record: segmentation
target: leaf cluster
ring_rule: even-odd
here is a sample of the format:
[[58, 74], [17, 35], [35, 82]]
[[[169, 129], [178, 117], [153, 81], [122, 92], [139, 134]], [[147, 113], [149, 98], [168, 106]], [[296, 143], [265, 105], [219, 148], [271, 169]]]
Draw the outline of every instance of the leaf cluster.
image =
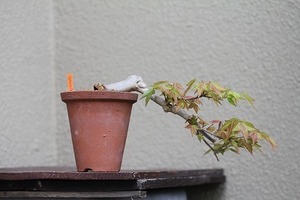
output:
[[[230, 118], [232, 119], [226, 120], [223, 125], [222, 122], [217, 122], [217, 127], [213, 133], [215, 136], [219, 138], [218, 142], [214, 143], [213, 148], [208, 151], [214, 151], [215, 153], [219, 153], [223, 154], [229, 150], [239, 154], [241, 148], [246, 149], [249, 153], [253, 154], [254, 149], [261, 151], [261, 145], [258, 143], [262, 140], [266, 140], [275, 150], [276, 145], [275, 141], [267, 134], [261, 131], [255, 127], [252, 123], [235, 118]], [[210, 126], [213, 127], [215, 126]]]
[[[218, 154], [223, 154], [229, 150], [239, 154], [241, 148], [246, 150], [252, 154], [254, 149], [258, 149], [260, 151], [261, 146], [259, 141], [266, 140], [274, 149], [276, 146], [274, 140], [267, 134], [256, 128], [252, 123], [235, 118], [227, 120], [224, 123], [218, 120], [214, 120], [209, 123], [207, 122], [197, 115], [200, 110], [200, 106], [203, 106], [202, 98], [206, 98], [212, 101], [217, 105], [221, 105], [225, 99], [231, 105], [236, 106], [240, 100], [245, 100], [253, 106], [254, 99], [245, 93], [239, 93], [227, 88], [223, 87], [217, 83], [213, 82], [196, 81], [196, 79], [193, 79], [184, 86], [178, 83], [171, 83], [168, 81], [163, 81], [155, 82], [148, 91], [143, 94], [142, 98], [145, 98], [146, 104], [147, 105], [153, 95], [157, 92], [163, 97], [167, 105], [175, 107], [177, 112], [180, 109], [188, 110], [193, 110], [196, 115], [191, 115], [186, 121], [186, 128], [189, 129], [192, 135], [197, 135], [199, 141], [204, 141], [210, 148], [209, 152], [213, 151], [215, 155]], [[204, 131], [215, 138], [217, 140], [211, 144], [208, 143], [201, 131]]]
[[171, 105], [176, 107], [177, 109], [182, 108], [187, 110], [192, 109], [197, 113], [200, 109], [199, 105], [202, 105], [202, 101], [200, 99], [204, 97], [211, 100], [216, 104], [221, 104], [222, 100], [226, 100], [232, 105], [236, 106], [239, 100], [244, 100], [248, 101], [253, 106], [254, 99], [245, 93], [239, 93], [235, 92], [228, 88], [224, 88], [215, 82], [206, 82], [202, 81], [197, 83], [195, 78], [187, 83], [185, 87], [178, 83], [173, 83], [173, 84], [168, 81], [163, 81], [155, 82], [147, 92], [143, 96], [146, 100], [146, 106], [149, 101], [152, 95], [155, 94], [155, 91], [159, 91], [164, 97], [166, 102]]

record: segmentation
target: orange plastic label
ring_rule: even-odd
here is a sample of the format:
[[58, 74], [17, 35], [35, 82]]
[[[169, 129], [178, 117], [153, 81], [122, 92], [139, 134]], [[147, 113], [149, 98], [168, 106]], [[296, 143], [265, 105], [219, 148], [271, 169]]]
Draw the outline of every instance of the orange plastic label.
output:
[[67, 88], [69, 92], [74, 91], [73, 77], [72, 73], [68, 73], [67, 76]]

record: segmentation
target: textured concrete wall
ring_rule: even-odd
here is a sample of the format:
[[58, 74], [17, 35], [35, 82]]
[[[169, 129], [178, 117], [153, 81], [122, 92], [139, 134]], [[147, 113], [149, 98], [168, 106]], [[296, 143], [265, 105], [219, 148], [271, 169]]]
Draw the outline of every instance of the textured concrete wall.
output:
[[[123, 169], [141, 169], [170, 168], [185, 169], [223, 167], [227, 176], [227, 182], [224, 188], [217, 191], [216, 196], [222, 199], [297, 199], [299, 193], [296, 188], [299, 184], [300, 176], [297, 171], [300, 164], [297, 145], [300, 141], [298, 134], [300, 112], [299, 101], [300, 26], [300, 4], [296, 1], [253, 1], [249, 2], [233, 1], [158, 1], [154, 0], [138, 1], [126, 1], [110, 0], [106, 1], [55, 1], [56, 51], [56, 84], [57, 92], [65, 89], [65, 73], [74, 72], [76, 89], [86, 89], [98, 82], [108, 83], [122, 79], [130, 74], [140, 74], [147, 83], [164, 79], [184, 82], [193, 78], [217, 81], [238, 91], [247, 91], [257, 99], [256, 110], [245, 104], [238, 109], [225, 106], [218, 109], [207, 101], [208, 107], [204, 109], [206, 119], [215, 119], [235, 116], [252, 121], [259, 127], [272, 135], [278, 142], [279, 149], [273, 153], [267, 145], [264, 155], [258, 154], [253, 157], [244, 153], [240, 156], [229, 154], [221, 158], [221, 162], [217, 162], [212, 155], [201, 157], [206, 149], [205, 145], [199, 145], [197, 139], [190, 136], [181, 120], [169, 114], [165, 114], [152, 103], [145, 109], [143, 101], [136, 103], [134, 107], [124, 159]], [[57, 98], [59, 164], [73, 164], [65, 107]]]
[[52, 10], [53, 6], [51, 1], [8, 1], [0, 1], [0, 82], [0, 157], [0, 167], [32, 166], [33, 165], [54, 165], [56, 160], [55, 112], [54, 89], [53, 43], [53, 19]]
[[[238, 91], [246, 91], [257, 99], [255, 110], [244, 103], [236, 109], [226, 105], [218, 108], [207, 101], [202, 112], [206, 119], [224, 119], [235, 116], [252, 121], [259, 127], [272, 135], [278, 142], [278, 150], [273, 153], [267, 145], [264, 155], [251, 156], [244, 153], [240, 156], [229, 154], [221, 158], [218, 163], [212, 155], [201, 157], [208, 148], [202, 145], [186, 131], [182, 120], [170, 114], [166, 114], [154, 104], [150, 104], [146, 109], [143, 101], [137, 102], [134, 106], [123, 165], [123, 169], [167, 169], [224, 168], [227, 178], [227, 183], [213, 194], [207, 193], [207, 199], [299, 199], [298, 187], [300, 178], [299, 171], [300, 159], [298, 155], [300, 138], [298, 134], [300, 111], [300, 80], [299, 76], [300, 50], [300, 5], [296, 0], [284, 1], [253, 1], [249, 2], [231, 1], [200, 1], [194, 0], [184, 1], [170, 0], [166, 1], [148, 0], [67, 1], [57, 0], [53, 4], [49, 1], [0, 1], [1, 39], [0, 51], [1, 77], [0, 119], [1, 135], [0, 142], [1, 166], [39, 165], [44, 164], [74, 165], [74, 162], [65, 105], [60, 101], [59, 92], [65, 90], [65, 74], [71, 71], [74, 75], [76, 89], [87, 89], [97, 82], [109, 83], [122, 79], [130, 74], [139, 74], [149, 83], [163, 79], [185, 82], [193, 78], [217, 81]], [[56, 115], [56, 143], [54, 132], [55, 123], [54, 114]], [[52, 7], [54, 22], [52, 26]], [[17, 96], [17, 100], [10, 99]]]

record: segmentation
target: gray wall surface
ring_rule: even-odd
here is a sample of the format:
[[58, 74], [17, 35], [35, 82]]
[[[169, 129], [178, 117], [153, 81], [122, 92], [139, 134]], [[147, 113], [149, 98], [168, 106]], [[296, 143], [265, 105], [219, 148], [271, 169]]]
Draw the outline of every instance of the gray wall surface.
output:
[[131, 74], [138, 74], [148, 83], [160, 80], [178, 81], [184, 83], [193, 78], [201, 80], [213, 80], [238, 91], [246, 91], [256, 99], [255, 109], [244, 103], [236, 108], [226, 105], [217, 107], [207, 101], [202, 111], [205, 119], [226, 119], [234, 116], [251, 121], [260, 128], [274, 137], [278, 144], [278, 149], [273, 152], [267, 144], [264, 148], [264, 154], [248, 155], [245, 151], [240, 155], [230, 154], [220, 157], [221, 161], [217, 162], [213, 155], [202, 156], [208, 148], [189, 135], [182, 120], [170, 114], [166, 114], [152, 102], [145, 109], [143, 100], [134, 105], [122, 169], [187, 169], [224, 168], [227, 179], [227, 183], [213, 194], [206, 194], [208, 199], [300, 199], [298, 188], [300, 181], [299, 169], [300, 159], [298, 155], [300, 139], [298, 132], [300, 112], [300, 4], [297, 0], [283, 1], [227, 1], [169, 0], [165, 1], [151, 0], [139, 1], [135, 0], [79, 1], [62, 0], [52, 1], [29, 1], [0, 1], [0, 63], [1, 67], [0, 106], [1, 110], [0, 167], [43, 165], [74, 165], [74, 161], [65, 105], [61, 102], [59, 93], [66, 90], [65, 77], [67, 72], [73, 72], [76, 90], [90, 89], [97, 82], [108, 83], [120, 80]]
[[53, 7], [51, 1], [0, 1], [0, 65], [1, 69], [0, 76], [1, 83], [0, 88], [0, 163], [0, 167], [43, 165], [55, 165], [57, 155], [56, 151], [55, 118], [55, 86], [53, 33]]

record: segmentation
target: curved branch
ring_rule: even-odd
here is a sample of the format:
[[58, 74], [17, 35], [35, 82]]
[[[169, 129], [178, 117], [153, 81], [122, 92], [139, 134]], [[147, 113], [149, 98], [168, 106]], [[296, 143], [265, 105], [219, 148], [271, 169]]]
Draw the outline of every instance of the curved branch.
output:
[[[144, 82], [141, 77], [140, 77], [136, 75], [131, 75], [124, 80], [115, 83], [109, 84], [98, 84], [94, 85], [94, 89], [97, 90], [109, 90], [123, 92], [130, 92], [134, 91], [138, 92], [142, 94], [149, 90]], [[174, 114], [179, 116], [187, 121], [193, 117], [193, 115], [182, 109], [177, 109], [173, 106], [166, 103], [164, 99], [162, 97], [155, 95], [151, 95], [151, 100], [162, 107], [165, 112], [170, 112]], [[201, 134], [205, 137], [210, 141], [214, 143], [216, 140], [211, 136], [212, 134], [205, 130], [201, 128], [202, 127], [198, 124], [199, 130], [198, 128], [197, 134]]]
[[[181, 109], [176, 109], [174, 105], [173, 107], [172, 105], [166, 103], [165, 100], [161, 97], [156, 95], [152, 95], [151, 98], [152, 102], [153, 101], [162, 107], [165, 112], [170, 112], [174, 114], [179, 116], [187, 121], [193, 117], [193, 115], [192, 115], [186, 111], [180, 108]], [[201, 128], [202, 127], [198, 124], [199, 129], [198, 129], [197, 133], [200, 134], [201, 134], [213, 143], [217, 141], [212, 137], [211, 137], [209, 132]]]

